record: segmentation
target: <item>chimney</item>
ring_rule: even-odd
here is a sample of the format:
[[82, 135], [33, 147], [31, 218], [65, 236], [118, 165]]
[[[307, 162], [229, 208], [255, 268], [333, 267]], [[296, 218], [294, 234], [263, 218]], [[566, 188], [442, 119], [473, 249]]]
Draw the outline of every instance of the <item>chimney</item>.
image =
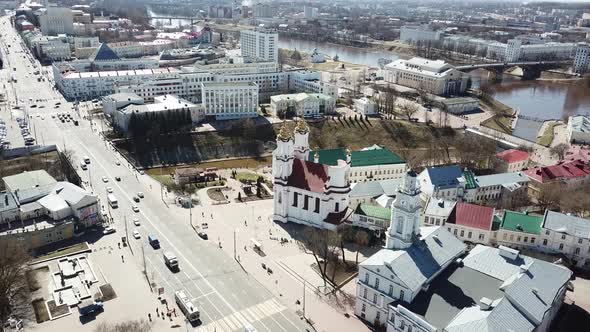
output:
[[314, 163], [319, 163], [319, 153], [316, 151], [314, 155]]
[[481, 310], [485, 311], [490, 309], [492, 305], [492, 300], [488, 298], [484, 297], [482, 298], [481, 298], [479, 302], [479, 306]]

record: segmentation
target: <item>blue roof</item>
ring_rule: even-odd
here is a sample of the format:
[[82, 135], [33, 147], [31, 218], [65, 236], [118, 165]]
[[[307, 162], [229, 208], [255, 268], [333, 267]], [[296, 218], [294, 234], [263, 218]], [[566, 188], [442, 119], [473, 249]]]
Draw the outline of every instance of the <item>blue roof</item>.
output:
[[116, 60], [120, 60], [120, 58], [106, 43], [102, 43], [97, 50], [93, 53], [89, 59], [92, 61], [103, 61]]
[[458, 178], [462, 177], [462, 172], [461, 168], [457, 165], [450, 165], [446, 166], [427, 168], [427, 170], [431, 183], [436, 187], [456, 187], [459, 183]]

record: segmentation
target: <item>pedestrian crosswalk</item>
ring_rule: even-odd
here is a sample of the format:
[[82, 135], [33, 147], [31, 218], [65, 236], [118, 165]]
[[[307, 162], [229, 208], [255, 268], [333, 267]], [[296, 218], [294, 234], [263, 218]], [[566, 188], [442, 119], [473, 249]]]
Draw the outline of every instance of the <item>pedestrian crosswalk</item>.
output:
[[204, 325], [197, 328], [193, 331], [200, 332], [218, 332], [243, 331], [244, 327], [247, 323], [251, 324], [255, 322], [280, 312], [287, 308], [273, 298], [257, 304], [243, 309], [230, 315], [224, 317], [213, 322], [208, 322]]

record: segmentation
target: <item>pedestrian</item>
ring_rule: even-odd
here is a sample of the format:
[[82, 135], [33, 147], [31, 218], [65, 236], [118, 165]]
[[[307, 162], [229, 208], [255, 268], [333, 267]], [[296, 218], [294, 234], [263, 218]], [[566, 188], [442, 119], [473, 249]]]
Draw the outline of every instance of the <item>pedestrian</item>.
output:
[[168, 312], [169, 309], [167, 301], [166, 304], [166, 309]]
[[118, 244], [119, 250], [121, 248], [120, 243], [119, 241]]
[[122, 262], [124, 263], [124, 257], [125, 256], [121, 255]]
[[247, 221], [245, 219], [244, 222], [245, 226], [247, 226]]
[[176, 318], [177, 316], [176, 315], [176, 311], [174, 307], [173, 309], [173, 313]]
[[159, 315], [159, 308], [156, 308], [156, 314]]
[[151, 313], [148, 313], [148, 318], [150, 322], [152, 321], [151, 317]]

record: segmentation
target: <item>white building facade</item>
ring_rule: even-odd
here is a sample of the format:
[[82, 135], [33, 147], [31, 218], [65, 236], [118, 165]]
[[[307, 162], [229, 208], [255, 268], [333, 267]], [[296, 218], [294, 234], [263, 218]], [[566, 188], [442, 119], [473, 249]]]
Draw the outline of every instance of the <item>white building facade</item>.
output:
[[46, 11], [39, 18], [41, 30], [43, 34], [47, 36], [51, 35], [64, 34], [72, 35], [74, 31], [73, 26], [73, 16], [71, 8], [57, 7], [47, 7]]
[[213, 117], [217, 120], [237, 119], [239, 118], [258, 117], [258, 87], [256, 83], [252, 82], [234, 82], [230, 83], [201, 83], [202, 103], [206, 117]]
[[275, 29], [258, 28], [254, 30], [243, 30], [240, 32], [242, 56], [260, 60], [278, 62], [278, 33]]
[[577, 46], [573, 66], [574, 72], [580, 74], [584, 74], [590, 71], [590, 44], [586, 43], [579, 43]]
[[437, 95], [456, 95], [464, 93], [467, 87], [468, 76], [441, 60], [431, 60], [420, 58], [413, 58], [409, 60], [397, 60], [385, 66], [385, 80], [391, 83], [425, 91]]
[[334, 111], [335, 101], [332, 97], [323, 94], [305, 93], [299, 93], [295, 94], [288, 94], [276, 95], [271, 97], [271, 111], [275, 113], [283, 112], [287, 113], [292, 112], [299, 117], [322, 117], [326, 114], [330, 114]]

